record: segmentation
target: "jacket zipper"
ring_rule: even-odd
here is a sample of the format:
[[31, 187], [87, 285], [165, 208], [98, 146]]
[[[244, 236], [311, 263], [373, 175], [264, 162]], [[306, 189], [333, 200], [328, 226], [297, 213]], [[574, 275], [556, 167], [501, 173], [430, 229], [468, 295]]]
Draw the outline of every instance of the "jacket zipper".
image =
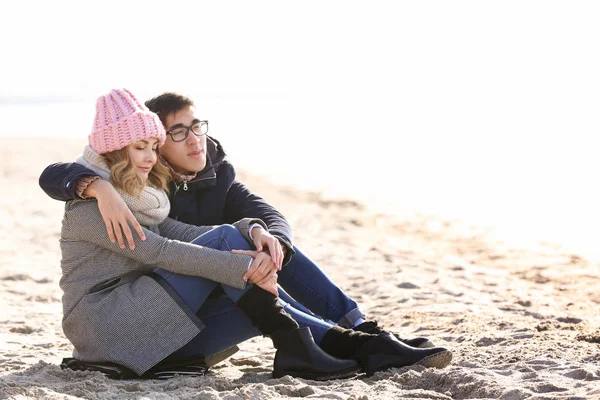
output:
[[[183, 178], [183, 183], [179, 185], [178, 185], [174, 181], [175, 187], [175, 191], [173, 194], [171, 201], [174, 201], [174, 199], [180, 188], [183, 186], [183, 190], [187, 192], [188, 188], [187, 182], [185, 178]], [[194, 182], [210, 179], [214, 179], [216, 177], [216, 173], [215, 175], [211, 176], [194, 180]], [[178, 216], [175, 216], [174, 220], [178, 220]]]
[[[208, 177], [200, 178], [192, 181], [195, 182], [196, 182], [209, 179], [214, 179], [216, 176], [216, 174]], [[186, 191], [188, 190], [188, 187], [186, 178], [184, 176], [182, 186], [183, 184], [183, 190]], [[176, 185], [177, 189], [179, 189], [179, 186]], [[192, 182], [191, 180], [190, 182]]]

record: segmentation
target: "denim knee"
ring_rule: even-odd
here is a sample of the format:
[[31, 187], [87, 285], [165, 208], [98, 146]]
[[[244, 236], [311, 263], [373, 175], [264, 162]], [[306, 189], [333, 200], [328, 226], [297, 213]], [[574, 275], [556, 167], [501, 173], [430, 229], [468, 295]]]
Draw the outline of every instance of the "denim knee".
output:
[[242, 250], [247, 250], [252, 249], [246, 239], [237, 228], [229, 224], [225, 224], [220, 226], [216, 229], [221, 237], [228, 243], [229, 247]]
[[219, 232], [219, 235], [226, 238], [229, 237], [238, 235], [242, 237], [243, 237], [237, 228], [230, 224], [225, 224], [220, 226], [214, 229], [218, 232]]

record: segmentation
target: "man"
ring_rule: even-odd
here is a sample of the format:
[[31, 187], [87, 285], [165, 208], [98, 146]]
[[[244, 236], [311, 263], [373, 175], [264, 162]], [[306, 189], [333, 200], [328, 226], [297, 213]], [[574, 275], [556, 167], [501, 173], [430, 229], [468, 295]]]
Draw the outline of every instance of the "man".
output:
[[[208, 136], [208, 122], [198, 118], [193, 100], [180, 94], [167, 92], [148, 100], [145, 104], [152, 111], [158, 114], [167, 132], [167, 139], [160, 149], [161, 157], [171, 169], [173, 180], [170, 184], [171, 217], [183, 222], [196, 225], [215, 225], [228, 224], [245, 217], [259, 218], [267, 224], [268, 230], [261, 229], [253, 238], [257, 251], [268, 251], [278, 271], [281, 299], [297, 308], [343, 327], [367, 333], [382, 333], [376, 321], [367, 321], [356, 303], [328, 278], [322, 270], [293, 244], [291, 228], [282, 214], [236, 179], [234, 168], [225, 157], [225, 152], [217, 140]], [[91, 171], [80, 164], [52, 164], [45, 169], [40, 178], [40, 186], [52, 198], [64, 201], [79, 197], [96, 197], [111, 240], [124, 248], [126, 242], [132, 250], [135, 246], [129, 223], [140, 238], [145, 239], [141, 228], [121, 198], [109, 183], [100, 179]], [[396, 335], [398, 339], [413, 347], [433, 347], [427, 338], [402, 339]], [[247, 276], [257, 280], [261, 271], [250, 268]]]

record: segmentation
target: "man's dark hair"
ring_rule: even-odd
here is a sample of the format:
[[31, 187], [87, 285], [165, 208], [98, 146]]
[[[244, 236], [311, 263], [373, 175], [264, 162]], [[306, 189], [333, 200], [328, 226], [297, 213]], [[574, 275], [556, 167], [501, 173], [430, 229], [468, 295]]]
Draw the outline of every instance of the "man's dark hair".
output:
[[179, 93], [171, 92], [166, 92], [146, 101], [145, 104], [149, 109], [151, 111], [157, 114], [164, 126], [168, 115], [175, 113], [183, 109], [191, 106], [195, 107], [193, 100], [191, 98]]

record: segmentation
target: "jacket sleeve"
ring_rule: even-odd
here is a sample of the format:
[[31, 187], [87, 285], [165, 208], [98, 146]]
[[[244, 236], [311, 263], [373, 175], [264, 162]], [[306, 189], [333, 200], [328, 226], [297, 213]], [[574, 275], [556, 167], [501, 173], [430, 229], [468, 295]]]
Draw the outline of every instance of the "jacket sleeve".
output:
[[[167, 217], [159, 226], [159, 229], [162, 236], [166, 238], [186, 242], [190, 242], [205, 233], [216, 227], [217, 226], [200, 226], [190, 225]], [[245, 218], [232, 224], [233, 226], [237, 228], [247, 241], [252, 245], [252, 241], [249, 235], [249, 228], [252, 224], [259, 223], [263, 228], [267, 229], [266, 225], [260, 219], [250, 218]]]
[[[111, 242], [106, 233], [105, 226], [95, 200], [75, 201], [66, 203], [61, 241], [65, 246], [69, 242], [85, 241], [101, 247], [144, 264], [154, 266], [180, 274], [202, 277], [237, 288], [243, 289], [247, 283], [243, 280], [243, 276], [247, 271], [252, 257], [224, 251], [216, 250], [193, 244], [169, 239], [143, 228], [146, 237], [146, 241], [136, 241], [136, 247], [133, 251], [128, 248], [121, 249], [118, 244]], [[196, 233], [207, 232], [212, 227], [197, 227]]]
[[54, 163], [45, 168], [39, 179], [39, 184], [43, 191], [50, 197], [56, 200], [62, 201], [66, 201], [78, 198], [76, 194], [76, 184], [79, 179], [89, 176], [96, 176], [97, 174], [82, 165], [75, 163]]
[[286, 257], [283, 262], [284, 266], [295, 252], [293, 248], [293, 235], [291, 227], [283, 215], [274, 207], [268, 203], [262, 198], [254, 194], [243, 184], [236, 179], [232, 184], [227, 194], [224, 215], [226, 221], [236, 221], [245, 218], [258, 218], [266, 224], [270, 233], [278, 239], [281, 243], [287, 247]]

